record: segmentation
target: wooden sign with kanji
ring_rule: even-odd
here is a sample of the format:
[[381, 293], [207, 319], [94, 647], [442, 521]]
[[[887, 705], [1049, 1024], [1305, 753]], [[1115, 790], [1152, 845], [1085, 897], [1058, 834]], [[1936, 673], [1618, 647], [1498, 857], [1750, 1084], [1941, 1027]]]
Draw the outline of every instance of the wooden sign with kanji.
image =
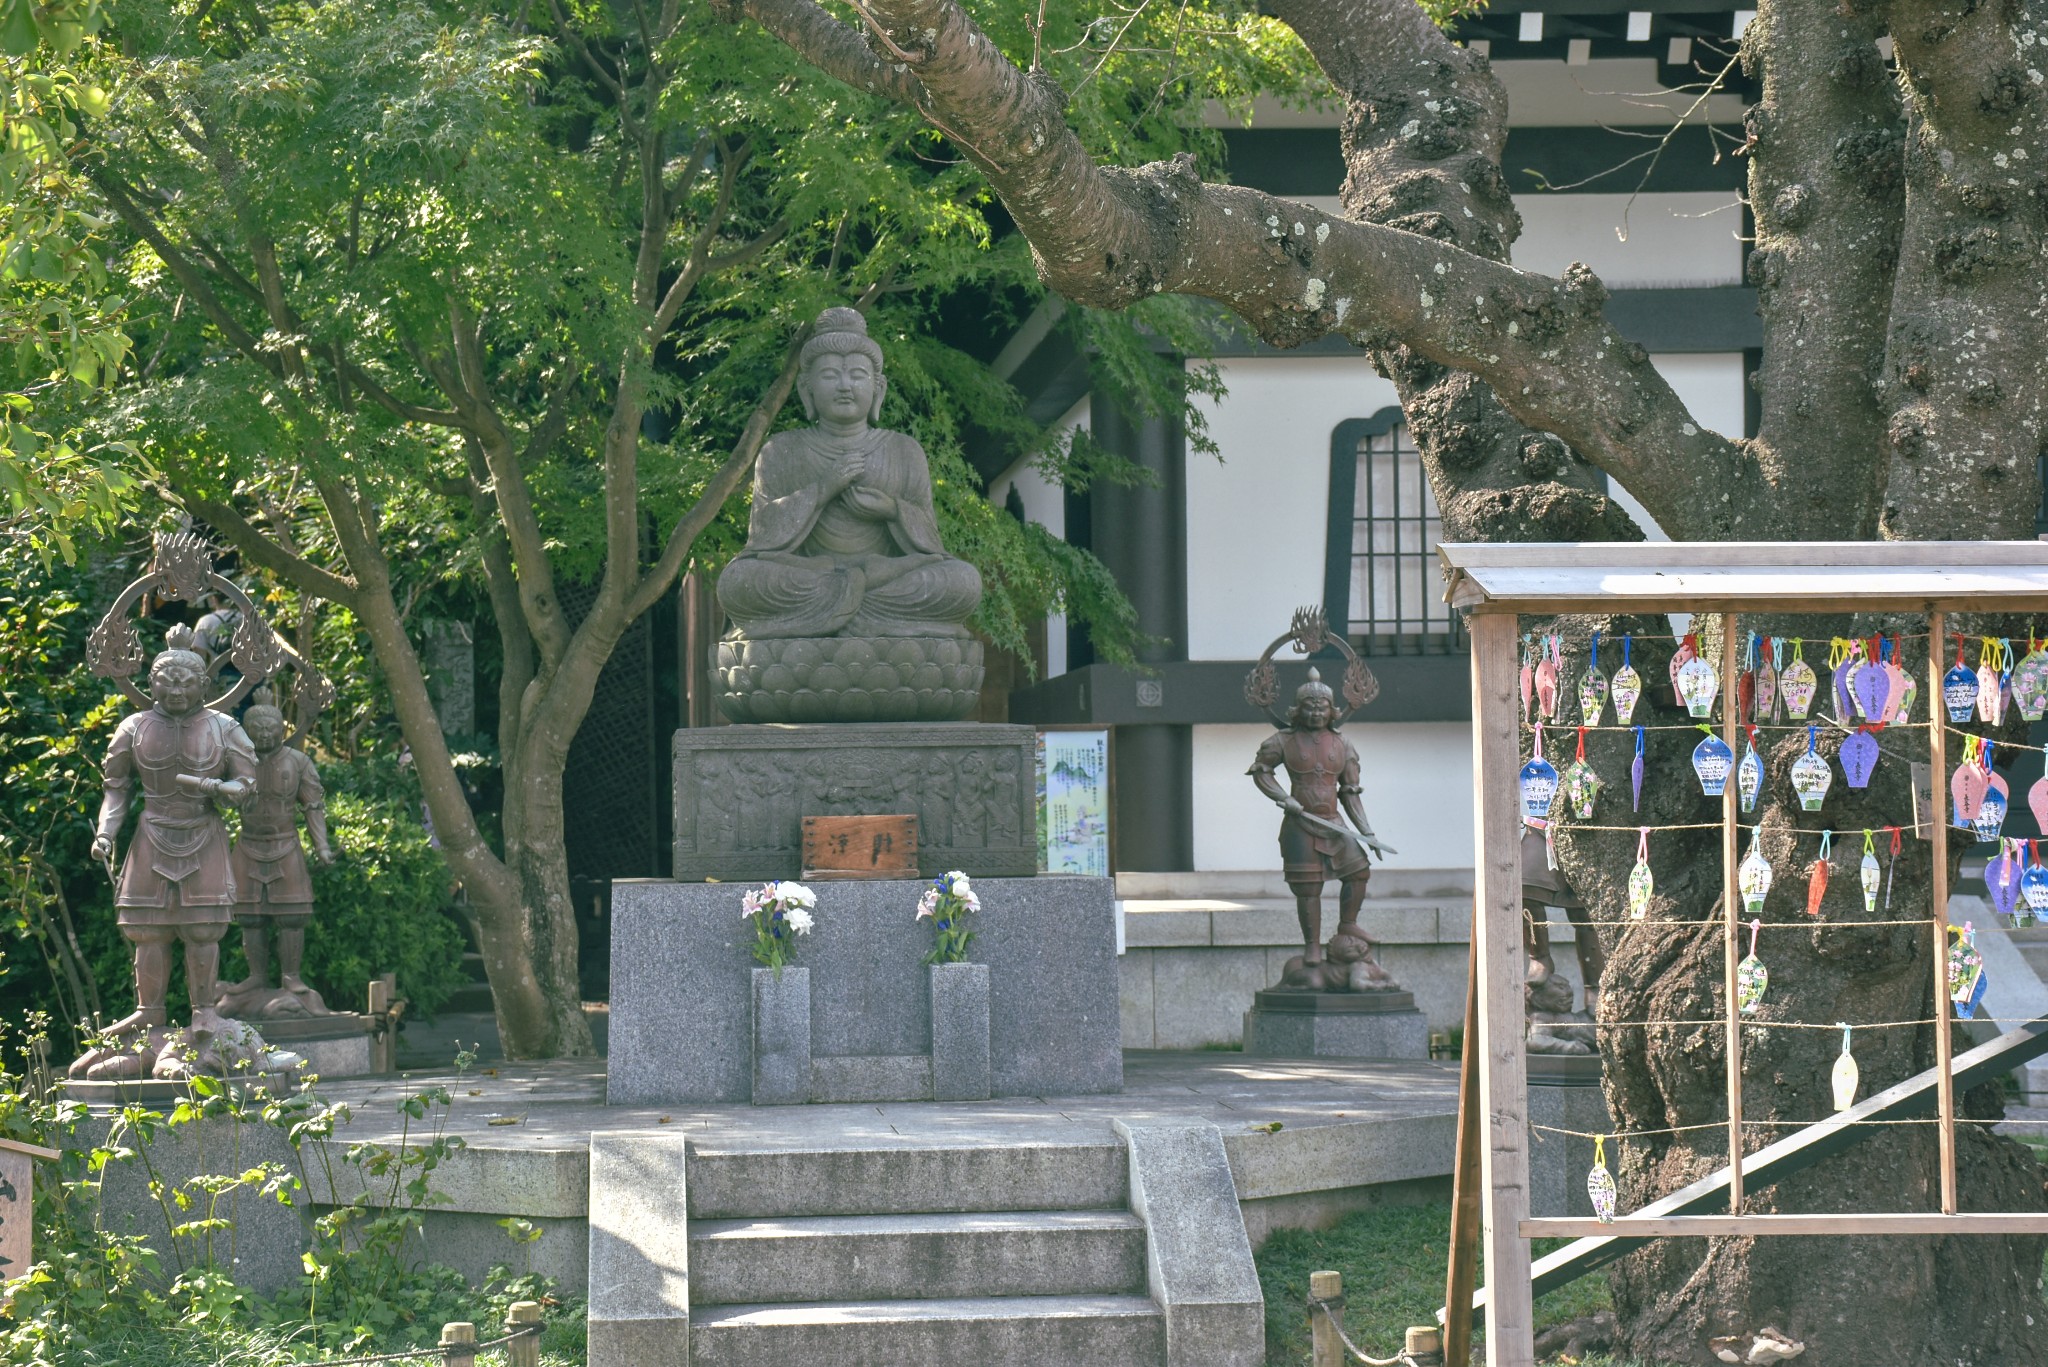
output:
[[33, 1166], [36, 1160], [56, 1160], [60, 1155], [58, 1151], [0, 1138], [0, 1283], [25, 1275], [32, 1265], [33, 1183]]
[[808, 879], [916, 879], [919, 875], [917, 861], [918, 819], [914, 814], [863, 816], [812, 816], [803, 819], [803, 878]]

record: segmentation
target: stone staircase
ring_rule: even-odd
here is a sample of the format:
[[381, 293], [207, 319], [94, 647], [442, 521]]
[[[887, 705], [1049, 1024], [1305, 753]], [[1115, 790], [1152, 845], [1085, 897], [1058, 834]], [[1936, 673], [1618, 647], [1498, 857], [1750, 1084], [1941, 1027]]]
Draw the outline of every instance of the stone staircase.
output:
[[[1180, 1306], [1178, 1258], [1132, 1185], [1131, 1146], [1123, 1137], [1087, 1142], [836, 1148], [733, 1148], [692, 1141], [683, 1156], [686, 1219], [678, 1222], [674, 1189], [650, 1191], [642, 1178], [675, 1161], [671, 1137], [600, 1136], [593, 1139], [590, 1367], [750, 1367], [827, 1360], [839, 1367], [900, 1367], [944, 1363], [1078, 1367], [1257, 1362], [1263, 1313], [1219, 1138], [1214, 1144], [1236, 1242], [1203, 1254], [1213, 1264], [1244, 1264], [1227, 1308], [1198, 1290], [1199, 1305]], [[1170, 1185], [1183, 1177], [1169, 1160], [1160, 1176]], [[1169, 1319], [1183, 1327], [1169, 1353]]]
[[690, 1163], [691, 1363], [722, 1367], [824, 1360], [842, 1364], [985, 1363], [1137, 1363], [1162, 1359], [1163, 1317], [1146, 1292], [1144, 1225], [1129, 1211], [1123, 1145], [694, 1154]]

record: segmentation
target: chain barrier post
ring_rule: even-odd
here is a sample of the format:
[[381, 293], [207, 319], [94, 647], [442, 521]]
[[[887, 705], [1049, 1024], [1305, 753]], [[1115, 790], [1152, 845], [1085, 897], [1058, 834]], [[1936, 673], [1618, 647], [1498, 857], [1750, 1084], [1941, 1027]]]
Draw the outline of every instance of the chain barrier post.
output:
[[506, 1324], [506, 1333], [514, 1335], [506, 1350], [506, 1367], [541, 1367], [541, 1353], [539, 1327], [542, 1321], [542, 1305], [533, 1301], [515, 1302], [509, 1307]]
[[1405, 1332], [1404, 1355], [1417, 1367], [1444, 1367], [1445, 1362], [1443, 1336], [1442, 1331], [1432, 1326], [1408, 1327]]
[[476, 1333], [474, 1324], [469, 1322], [448, 1322], [443, 1325], [439, 1345], [442, 1351], [445, 1367], [475, 1367], [475, 1357]]
[[1348, 1367], [1347, 1358], [1334, 1317], [1343, 1314], [1344, 1302], [1342, 1273], [1335, 1271], [1317, 1271], [1311, 1273], [1309, 1290], [1310, 1302], [1309, 1312], [1312, 1341], [1312, 1367]]

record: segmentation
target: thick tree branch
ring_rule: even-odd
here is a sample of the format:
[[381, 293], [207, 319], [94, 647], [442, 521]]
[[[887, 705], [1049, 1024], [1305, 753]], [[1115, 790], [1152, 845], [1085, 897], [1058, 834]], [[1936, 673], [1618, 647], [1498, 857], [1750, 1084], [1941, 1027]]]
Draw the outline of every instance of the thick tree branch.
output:
[[355, 581], [310, 562], [258, 529], [229, 503], [198, 495], [183, 487], [174, 473], [170, 478], [173, 497], [183, 507], [221, 534], [247, 561], [287, 581], [305, 593], [354, 609], [359, 595]]
[[481, 541], [486, 584], [501, 645], [502, 662], [499, 689], [500, 720], [498, 729], [501, 756], [516, 752], [522, 699], [537, 671], [536, 648], [519, 595], [518, 576], [509, 541], [499, 520], [496, 505], [486, 490], [491, 478], [480, 443], [470, 439], [464, 443], [469, 476], [451, 482], [450, 496], [466, 501], [475, 517]]
[[[1507, 135], [1507, 96], [1485, 59], [1449, 41], [1412, 0], [1278, 0], [1273, 13], [1294, 28], [1332, 81], [1349, 98], [1342, 133], [1347, 170], [1342, 197], [1347, 218], [1386, 225], [1454, 244], [1489, 260], [1505, 261], [1521, 224], [1499, 164]], [[1599, 474], [1558, 439], [1518, 421], [1481, 379], [1396, 346], [1374, 352], [1375, 365], [1396, 384], [1405, 417], [1437, 499], [1446, 535], [1458, 540], [1626, 540], [1642, 536], [1631, 517], [1606, 492]]]
[[568, 647], [571, 633], [556, 589], [544, 534], [540, 528], [526, 477], [527, 466], [512, 450], [509, 435], [500, 425], [489, 425], [485, 430], [464, 432], [465, 456], [474, 466], [481, 465], [477, 483], [489, 487], [514, 567], [520, 618], [539, 649], [544, 667], [554, 667]]
[[127, 186], [104, 165], [93, 159], [84, 159], [79, 163], [125, 224], [151, 246], [189, 296], [229, 342], [251, 360], [281, 379], [285, 376], [281, 360], [228, 309], [202, 270], [172, 242], [157, 222], [143, 210]]
[[1164, 290], [1211, 298], [1233, 309], [1273, 345], [1294, 346], [1335, 330], [1375, 350], [1404, 344], [1429, 361], [1470, 371], [1490, 384], [1517, 419], [1559, 437], [1641, 496], [1652, 515], [1695, 536], [1762, 535], [1769, 505], [1738, 445], [1699, 427], [1639, 346], [1618, 337], [1601, 314], [1607, 292], [1589, 271], [1577, 267], [1560, 280], [1536, 276], [1411, 232], [1341, 219], [1248, 188], [1203, 184], [1188, 157], [1131, 171], [1097, 166], [1064, 121], [1062, 92], [1047, 76], [1018, 71], [952, 0], [873, 0], [870, 8], [909, 60], [934, 109], [968, 139], [962, 146], [984, 171], [1033, 246], [1041, 279], [1073, 301], [1117, 309]]
[[1883, 379], [1888, 407], [1888, 480], [1881, 522], [1885, 535], [1921, 538], [2032, 537], [2040, 493], [2035, 461], [2048, 444], [2048, 386], [2041, 381], [2041, 357], [2048, 348], [2048, 276], [2043, 273], [2042, 159], [2048, 158], [2048, 88], [2042, 83], [2041, 5], [1981, 5], [1942, 0], [1895, 0], [1887, 14], [1906, 91], [1905, 213]]
[[801, 345], [807, 333], [800, 333], [790, 346], [778, 376], [751, 414], [731, 454], [707, 483], [702, 493], [672, 530], [659, 559], [641, 579], [626, 607], [628, 621], [650, 609], [681, 572], [697, 536], [703, 533], [747, 475], [793, 387], [798, 370]]
[[[1794, 0], [1763, 0], [1744, 37], [1743, 61], [1762, 84], [1762, 100], [1749, 111], [1749, 195], [1756, 222], [1756, 243], [1747, 263], [1764, 322], [1763, 364], [1754, 379], [1763, 397], [1757, 456], [1764, 479], [1790, 498], [1825, 502], [1840, 517], [1831, 535], [1874, 537], [1884, 487], [1883, 465], [1868, 458], [1883, 442], [1886, 419], [1876, 396], [1873, 360], [1882, 353], [1903, 208], [1899, 104], [1876, 47], [1883, 21]], [[1809, 436], [1816, 427], [1831, 433], [1839, 461], [1822, 466]]]
[[924, 93], [916, 77], [903, 65], [883, 62], [856, 33], [811, 0], [745, 0], [737, 7], [828, 75], [856, 89], [914, 107], [922, 106]]

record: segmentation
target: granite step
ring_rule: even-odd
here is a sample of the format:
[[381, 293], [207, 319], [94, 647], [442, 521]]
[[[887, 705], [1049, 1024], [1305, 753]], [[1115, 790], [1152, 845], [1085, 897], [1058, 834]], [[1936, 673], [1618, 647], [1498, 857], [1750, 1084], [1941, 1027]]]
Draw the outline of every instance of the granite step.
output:
[[924, 1364], [973, 1364], [977, 1367], [1121, 1367], [1165, 1361], [1164, 1322], [1162, 1312], [1146, 1297], [1100, 1295], [816, 1302], [784, 1305], [757, 1304], [714, 1307], [692, 1315], [689, 1356], [693, 1367], [777, 1367], [804, 1362], [830, 1362], [836, 1367], [920, 1367]]
[[975, 1143], [891, 1147], [716, 1149], [693, 1143], [688, 1157], [686, 1185], [690, 1220], [756, 1220], [793, 1217], [1126, 1209], [1128, 1197], [1128, 1158], [1124, 1145], [1108, 1138], [1099, 1143]]
[[847, 1216], [692, 1221], [688, 1238], [692, 1301], [697, 1305], [811, 1301], [866, 1301], [1002, 1295], [1006, 1297], [1144, 1293], [1146, 1275], [1144, 1225], [1127, 1211], [1076, 1211]]

